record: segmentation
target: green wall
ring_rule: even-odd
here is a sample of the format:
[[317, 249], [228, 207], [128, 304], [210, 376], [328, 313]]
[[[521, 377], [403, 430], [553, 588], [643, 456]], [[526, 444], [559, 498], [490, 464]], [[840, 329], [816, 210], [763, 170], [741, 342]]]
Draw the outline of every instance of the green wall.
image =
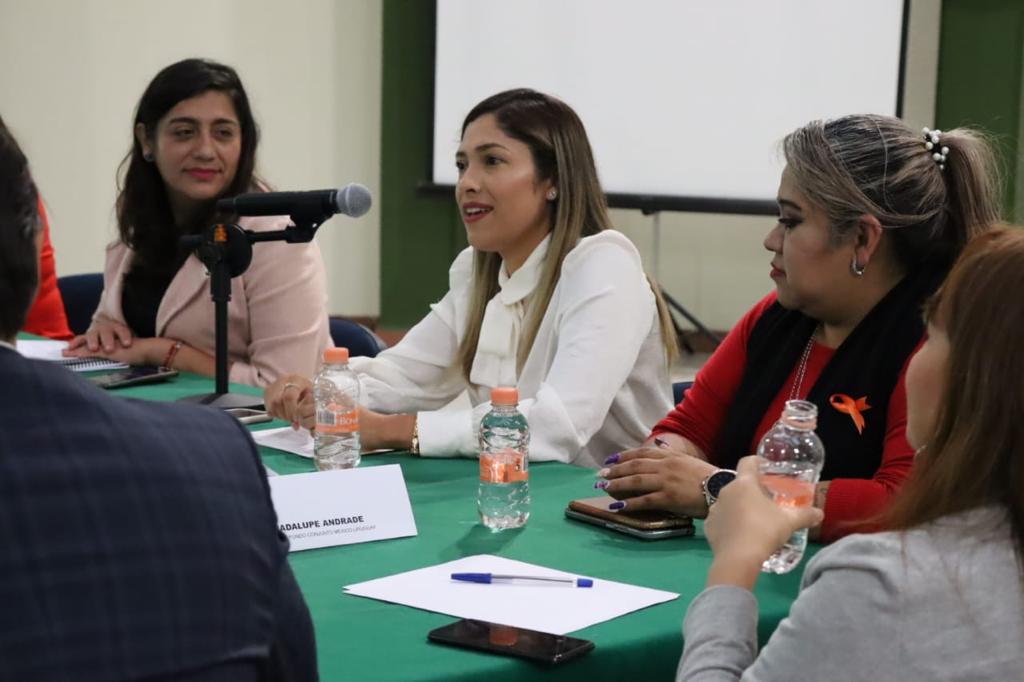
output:
[[438, 300], [447, 290], [448, 265], [466, 244], [465, 232], [451, 195], [427, 194], [417, 188], [431, 178], [435, 13], [435, 2], [422, 0], [385, 0], [383, 9], [381, 184], [381, 327], [395, 329], [409, 328], [427, 313], [429, 304]]
[[[467, 242], [452, 196], [427, 193], [418, 188], [431, 178], [435, 13], [433, 0], [383, 0], [381, 238], [381, 328], [406, 329], [427, 314], [429, 304], [439, 299], [447, 289], [447, 267]], [[960, 125], [980, 126], [996, 136], [1006, 172], [1006, 217], [1024, 223], [1024, 210], [1012, 211], [1013, 206], [1024, 207], [1024, 192], [1014, 191], [1021, 159], [1021, 105], [1024, 95], [1024, 0], [943, 0], [935, 126], [945, 130]]]
[[1024, 211], [1019, 210], [1024, 197], [1017, 197], [1016, 178], [1021, 157], [1021, 106], [1024, 83], [1024, 0], [944, 0], [942, 8], [936, 110], [937, 127], [946, 130], [963, 124], [984, 128], [995, 137], [1006, 174], [1005, 188], [1005, 204], [1008, 220], [1024, 221]]

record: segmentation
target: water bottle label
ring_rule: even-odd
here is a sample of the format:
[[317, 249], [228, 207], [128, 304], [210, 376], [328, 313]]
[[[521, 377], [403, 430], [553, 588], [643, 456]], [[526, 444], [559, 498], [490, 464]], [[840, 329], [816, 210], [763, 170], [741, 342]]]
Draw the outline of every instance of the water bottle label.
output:
[[528, 480], [528, 471], [526, 467], [526, 457], [523, 453], [510, 449], [505, 449], [498, 452], [488, 453], [481, 453], [479, 458], [480, 470], [480, 481], [484, 483], [512, 483]]
[[350, 434], [358, 432], [359, 426], [358, 410], [331, 404], [316, 410], [316, 431], [321, 433], [336, 434]]
[[777, 505], [788, 507], [809, 507], [813, 505], [815, 492], [815, 485], [814, 481], [800, 479], [789, 476], [769, 474], [761, 474], [760, 479], [761, 483], [769, 492]]

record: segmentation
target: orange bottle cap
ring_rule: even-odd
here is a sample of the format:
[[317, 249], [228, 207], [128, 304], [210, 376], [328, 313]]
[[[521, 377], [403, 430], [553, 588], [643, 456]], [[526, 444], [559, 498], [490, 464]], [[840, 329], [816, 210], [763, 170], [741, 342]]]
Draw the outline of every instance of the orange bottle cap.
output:
[[497, 387], [492, 389], [491, 394], [491, 402], [495, 405], [518, 405], [518, 390], [513, 387]]
[[325, 362], [330, 364], [347, 363], [349, 360], [349, 352], [347, 348], [343, 347], [336, 347], [325, 349], [323, 357]]

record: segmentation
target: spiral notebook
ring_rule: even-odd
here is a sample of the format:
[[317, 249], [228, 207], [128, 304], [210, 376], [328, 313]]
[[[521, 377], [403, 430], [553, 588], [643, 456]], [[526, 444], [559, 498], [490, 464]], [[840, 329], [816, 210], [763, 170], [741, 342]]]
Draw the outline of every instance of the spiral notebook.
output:
[[108, 371], [127, 368], [128, 364], [102, 358], [84, 358], [66, 357], [62, 355], [62, 351], [68, 346], [67, 342], [51, 340], [26, 340], [18, 339], [15, 344], [19, 353], [28, 358], [58, 363], [76, 372]]

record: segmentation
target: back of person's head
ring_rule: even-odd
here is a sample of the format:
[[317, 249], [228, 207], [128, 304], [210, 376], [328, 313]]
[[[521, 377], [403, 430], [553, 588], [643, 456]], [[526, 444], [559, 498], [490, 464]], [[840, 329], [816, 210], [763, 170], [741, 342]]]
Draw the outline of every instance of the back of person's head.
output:
[[2, 119], [0, 119], [0, 340], [12, 340], [23, 325], [37, 292], [39, 273], [39, 253], [36, 240], [40, 225], [37, 190], [31, 176], [27, 159]]
[[[144, 261], [168, 251], [173, 252], [178, 230], [174, 224], [165, 184], [155, 163], [145, 158], [142, 145], [134, 131], [141, 125], [148, 140], [155, 140], [158, 124], [178, 103], [213, 91], [223, 93], [232, 101], [241, 131], [241, 148], [235, 177], [221, 197], [232, 196], [252, 190], [255, 180], [256, 150], [258, 145], [259, 133], [247, 95], [239, 77], [233, 68], [210, 60], [192, 58], [177, 62], [161, 70], [147, 86], [136, 108], [133, 124], [132, 146], [121, 165], [123, 177], [117, 203], [117, 216], [121, 240], [137, 251]], [[199, 219], [208, 220], [211, 215], [203, 215]]]
[[782, 144], [788, 167], [804, 195], [828, 214], [835, 243], [843, 242], [863, 215], [876, 217], [892, 244], [896, 267], [906, 272], [921, 266], [946, 271], [969, 240], [998, 221], [1000, 214], [997, 165], [991, 147], [980, 133], [962, 127], [939, 133], [939, 141], [928, 148], [925, 132], [916, 131], [897, 118], [875, 115], [853, 115], [826, 121], [813, 121], [786, 136]]
[[1024, 355], [1020, 349], [1024, 328], [1024, 229], [999, 227], [972, 240], [927, 308], [929, 322], [947, 336], [949, 345], [941, 395], [931, 433], [919, 434], [920, 446], [912, 477], [891, 510], [890, 523], [897, 528], [913, 527], [950, 514], [990, 504], [1002, 504], [1009, 510], [1019, 552], [1024, 549]]
[[[492, 114], [498, 126], [506, 135], [528, 145], [535, 168], [537, 183], [550, 181], [557, 191], [557, 196], [550, 204], [551, 239], [540, 279], [529, 310], [518, 352], [517, 367], [522, 368], [559, 280], [564, 259], [582, 237], [593, 235], [611, 227], [605, 194], [600, 183], [590, 142], [581, 119], [569, 105], [555, 97], [529, 89], [522, 88], [504, 91], [484, 99], [470, 110], [463, 121], [462, 134], [476, 119]], [[465, 337], [458, 353], [464, 377], [468, 379], [476, 351], [480, 328], [487, 303], [497, 292], [501, 256], [495, 253], [477, 252], [475, 256], [475, 281]], [[663, 302], [657, 295], [666, 344], [674, 349], [675, 334]]]

